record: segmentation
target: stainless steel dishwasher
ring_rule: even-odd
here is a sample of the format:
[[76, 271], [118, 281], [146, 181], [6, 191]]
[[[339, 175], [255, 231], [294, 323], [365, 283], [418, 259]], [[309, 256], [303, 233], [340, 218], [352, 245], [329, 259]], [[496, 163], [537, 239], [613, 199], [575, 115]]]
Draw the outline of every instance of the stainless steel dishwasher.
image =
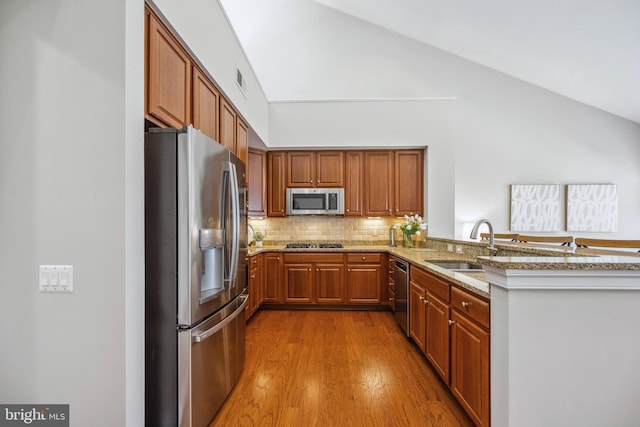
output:
[[398, 258], [396, 260], [394, 277], [395, 283], [395, 316], [398, 323], [406, 335], [409, 336], [409, 306], [408, 302], [409, 298], [409, 266], [407, 262]]

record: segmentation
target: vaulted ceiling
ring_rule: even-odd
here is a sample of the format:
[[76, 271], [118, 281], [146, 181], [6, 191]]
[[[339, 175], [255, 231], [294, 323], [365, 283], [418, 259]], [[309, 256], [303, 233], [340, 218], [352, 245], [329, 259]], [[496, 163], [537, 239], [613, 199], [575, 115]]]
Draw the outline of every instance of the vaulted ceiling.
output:
[[[432, 81], [428, 85], [406, 82], [420, 73], [402, 74], [403, 58], [415, 54], [418, 45], [436, 57], [451, 54], [630, 120], [640, 123], [640, 0], [540, 0], [536, 1], [512, 0], [450, 0], [219, 0], [236, 32], [268, 100], [317, 100], [356, 97], [410, 97], [455, 96], [455, 88]], [[375, 73], [386, 69], [403, 76], [392, 90], [375, 79]], [[388, 39], [393, 39], [393, 50], [377, 49]]]

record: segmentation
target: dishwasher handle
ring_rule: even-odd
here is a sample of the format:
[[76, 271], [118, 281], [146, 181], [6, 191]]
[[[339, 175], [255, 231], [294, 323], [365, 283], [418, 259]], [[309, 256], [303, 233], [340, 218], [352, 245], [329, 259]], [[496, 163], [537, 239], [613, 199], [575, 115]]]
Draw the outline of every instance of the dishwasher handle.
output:
[[246, 305], [248, 301], [248, 296], [244, 295], [240, 297], [243, 301], [239, 307], [232, 313], [223, 320], [214, 326], [207, 330], [197, 335], [192, 338], [193, 342], [201, 343], [219, 331], [236, 318], [239, 314], [243, 312]]

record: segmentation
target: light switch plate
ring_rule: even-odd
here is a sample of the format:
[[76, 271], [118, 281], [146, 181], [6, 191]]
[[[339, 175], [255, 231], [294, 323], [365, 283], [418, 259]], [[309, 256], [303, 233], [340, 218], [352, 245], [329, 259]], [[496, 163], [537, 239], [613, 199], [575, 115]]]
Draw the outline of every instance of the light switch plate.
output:
[[68, 293], [73, 292], [73, 265], [40, 265], [39, 274], [39, 288], [40, 292], [57, 292]]
[[453, 252], [453, 244], [447, 244], [447, 251], [449, 252]]
[[460, 245], [456, 245], [456, 252], [457, 254], [461, 254], [463, 253], [462, 246]]

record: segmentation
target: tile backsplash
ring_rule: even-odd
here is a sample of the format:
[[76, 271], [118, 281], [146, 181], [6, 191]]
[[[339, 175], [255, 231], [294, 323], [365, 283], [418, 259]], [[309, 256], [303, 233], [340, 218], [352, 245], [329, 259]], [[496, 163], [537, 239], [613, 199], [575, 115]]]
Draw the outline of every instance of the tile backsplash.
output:
[[[299, 241], [312, 242], [344, 242], [370, 244], [374, 243], [387, 244], [389, 236], [389, 227], [402, 222], [402, 218], [357, 218], [325, 216], [290, 216], [292, 217], [280, 218], [248, 219], [255, 231], [262, 231], [265, 235], [265, 245]], [[396, 232], [397, 239], [401, 239], [401, 233], [399, 228]]]

